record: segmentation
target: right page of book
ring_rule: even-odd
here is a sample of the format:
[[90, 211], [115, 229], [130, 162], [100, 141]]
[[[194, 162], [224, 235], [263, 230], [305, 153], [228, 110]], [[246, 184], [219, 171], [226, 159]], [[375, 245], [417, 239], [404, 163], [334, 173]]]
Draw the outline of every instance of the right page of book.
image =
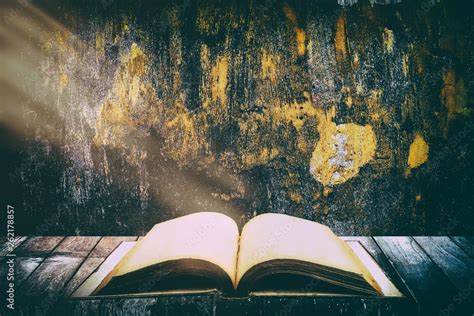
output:
[[351, 249], [326, 226], [311, 221], [282, 214], [267, 213], [258, 216], [249, 221], [244, 227], [241, 234], [236, 281], [238, 282], [248, 269], [263, 262], [278, 259], [293, 259], [305, 261], [363, 275], [372, 286], [378, 288], [376, 282]]

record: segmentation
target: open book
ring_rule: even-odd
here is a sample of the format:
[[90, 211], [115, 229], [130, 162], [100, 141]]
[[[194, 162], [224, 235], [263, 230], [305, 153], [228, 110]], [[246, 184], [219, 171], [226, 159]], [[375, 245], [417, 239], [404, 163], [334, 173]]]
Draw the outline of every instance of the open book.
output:
[[155, 225], [151, 231], [130, 249], [101, 281], [91, 294], [98, 295], [177, 291], [190, 291], [202, 289], [217, 289], [225, 295], [242, 296], [252, 292], [312, 292], [342, 294], [384, 295], [388, 291], [399, 293], [387, 278], [376, 277], [377, 272], [381, 271], [373, 259], [361, 260], [354, 250], [338, 237], [326, 226], [310, 221], [286, 215], [269, 213], [260, 215], [252, 219], [244, 226], [240, 235], [236, 223], [226, 215], [210, 212], [203, 212], [185, 216]]

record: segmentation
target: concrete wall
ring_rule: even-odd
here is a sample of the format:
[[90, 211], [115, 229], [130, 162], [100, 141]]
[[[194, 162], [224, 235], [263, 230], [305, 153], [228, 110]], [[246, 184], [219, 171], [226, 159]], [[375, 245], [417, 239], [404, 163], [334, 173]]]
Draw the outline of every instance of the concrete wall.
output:
[[1, 129], [2, 183], [7, 203], [15, 205], [17, 234], [139, 234], [148, 231], [154, 223], [197, 211], [219, 211], [231, 216], [241, 225], [260, 212], [281, 212], [325, 223], [340, 234], [473, 234], [473, 130], [472, 107], [474, 91], [473, 15], [462, 1], [407, 1], [399, 4], [377, 5], [364, 1], [345, 7], [331, 1], [285, 3], [272, 0], [250, 3], [187, 1], [154, 4], [142, 1], [105, 0], [85, 2], [7, 3], [2, 13], [3, 61]]

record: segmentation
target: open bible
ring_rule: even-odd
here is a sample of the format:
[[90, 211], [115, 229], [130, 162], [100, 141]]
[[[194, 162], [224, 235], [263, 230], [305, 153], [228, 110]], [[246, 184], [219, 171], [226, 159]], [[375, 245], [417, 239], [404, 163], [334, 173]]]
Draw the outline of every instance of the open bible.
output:
[[380, 270], [373, 259], [361, 260], [354, 250], [338, 237], [326, 226], [310, 221], [286, 215], [269, 213], [260, 215], [252, 219], [244, 226], [240, 235], [236, 223], [226, 215], [210, 212], [202, 212], [181, 217], [155, 225], [149, 233], [135, 244], [118, 262], [90, 294], [95, 295], [188, 291], [208, 289], [217, 289], [225, 295], [234, 296], [244, 296], [251, 292], [301, 292], [308, 291], [320, 293], [358, 295], [383, 295], [392, 290], [388, 278], [375, 277]]

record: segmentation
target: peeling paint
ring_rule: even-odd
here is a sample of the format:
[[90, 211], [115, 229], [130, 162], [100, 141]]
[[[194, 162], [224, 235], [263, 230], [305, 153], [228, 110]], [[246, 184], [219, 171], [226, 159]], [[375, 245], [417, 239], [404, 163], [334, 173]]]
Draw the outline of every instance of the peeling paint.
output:
[[426, 142], [421, 134], [416, 133], [414, 139], [410, 145], [408, 158], [407, 162], [409, 169], [413, 169], [417, 168], [423, 164], [428, 160], [429, 146]]
[[99, 117], [96, 124], [96, 130], [94, 141], [98, 146], [105, 145], [121, 148], [126, 147], [125, 141], [128, 134], [132, 133], [138, 126], [154, 126], [159, 120], [158, 102], [156, 98], [156, 93], [150, 83], [146, 81], [146, 75], [148, 70], [146, 64], [148, 58], [142, 50], [134, 42], [128, 53], [122, 57], [121, 64], [115, 78], [115, 82], [109, 94], [100, 109]]
[[283, 8], [286, 17], [290, 22], [293, 26], [293, 29], [295, 33], [296, 41], [296, 51], [298, 56], [304, 56], [306, 51], [306, 33], [302, 28], [298, 26], [298, 21], [295, 13], [293, 9], [287, 4], [285, 4]]
[[458, 78], [454, 70], [450, 69], [443, 74], [443, 86], [441, 92], [441, 96], [442, 102], [448, 111], [447, 117], [449, 122], [453, 120], [457, 114], [465, 115], [469, 115], [470, 111], [466, 106], [467, 98], [467, 92], [462, 78]]
[[276, 148], [272, 148], [270, 149], [266, 147], [263, 147], [260, 152], [256, 153], [243, 153], [242, 156], [242, 160], [244, 168], [248, 168], [266, 164], [277, 157], [279, 153], [278, 149]]
[[326, 113], [318, 109], [317, 114], [319, 120], [318, 129], [320, 138], [313, 152], [310, 164], [310, 171], [314, 178], [325, 186], [332, 186], [343, 183], [359, 174], [359, 169], [374, 158], [377, 144], [375, 134], [371, 126], [367, 125], [363, 126], [352, 123], [336, 125], [332, 120], [336, 111], [332, 110], [332, 113]]
[[299, 56], [303, 56], [305, 54], [306, 48], [305, 44], [306, 40], [306, 35], [305, 31], [302, 28], [296, 27], [295, 28], [297, 43], [297, 52]]
[[383, 40], [384, 48], [386, 52], [391, 53], [393, 52], [394, 44], [394, 36], [393, 31], [385, 27], [383, 31]]
[[297, 131], [301, 129], [305, 122], [308, 117], [315, 117], [316, 111], [311, 101], [310, 93], [304, 92], [305, 102], [299, 102], [283, 103], [277, 106], [271, 107], [271, 113], [273, 121], [278, 124], [282, 122], [286, 123], [290, 123], [294, 126]]
[[346, 58], [347, 54], [346, 41], [346, 35], [345, 31], [346, 25], [346, 20], [344, 15], [340, 15], [338, 19], [336, 24], [335, 39], [336, 59], [339, 63], [343, 62]]
[[270, 54], [264, 49], [262, 51], [262, 57], [261, 74], [263, 79], [269, 79], [273, 82], [275, 82], [277, 78], [277, 64], [279, 61], [279, 56], [277, 56]]

